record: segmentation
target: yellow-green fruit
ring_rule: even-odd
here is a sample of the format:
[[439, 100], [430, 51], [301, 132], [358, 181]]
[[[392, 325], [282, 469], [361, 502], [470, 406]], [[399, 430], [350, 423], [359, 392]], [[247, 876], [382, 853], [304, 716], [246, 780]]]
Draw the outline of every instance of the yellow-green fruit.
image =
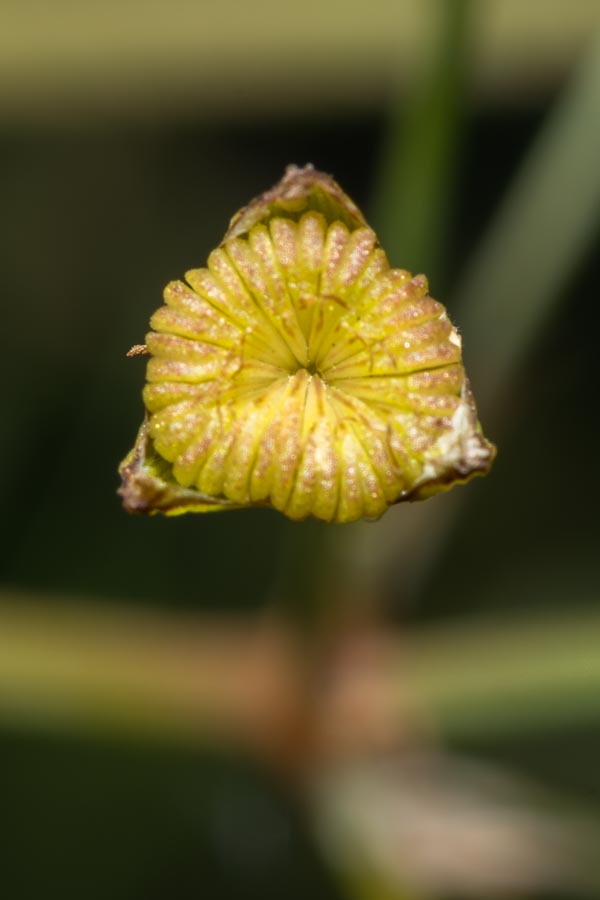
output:
[[312, 516], [328, 521], [349, 522], [364, 516], [377, 517], [399, 500], [422, 498], [489, 469], [495, 450], [482, 436], [462, 364], [460, 339], [442, 305], [429, 296], [426, 278], [392, 268], [357, 208], [331, 179], [311, 169], [290, 167], [280, 183], [236, 215], [221, 246], [209, 256], [207, 268], [193, 270], [165, 288], [165, 304], [153, 315], [146, 348], [150, 354], [144, 395], [147, 417], [135, 448], [122, 465], [124, 506], [132, 511], [176, 513], [258, 505], [273, 506], [294, 520]]

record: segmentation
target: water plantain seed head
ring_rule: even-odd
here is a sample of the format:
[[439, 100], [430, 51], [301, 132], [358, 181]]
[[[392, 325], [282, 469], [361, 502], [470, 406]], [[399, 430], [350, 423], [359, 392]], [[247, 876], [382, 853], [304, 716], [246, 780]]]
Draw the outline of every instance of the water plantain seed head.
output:
[[290, 166], [280, 183], [236, 214], [221, 245], [209, 255], [206, 267], [189, 271], [184, 280], [171, 282], [164, 291], [165, 304], [153, 315], [146, 345], [136, 345], [133, 355], [149, 352], [144, 401], [147, 413], [134, 448], [121, 465], [123, 506], [131, 512], [175, 514], [269, 505], [295, 520], [311, 516], [327, 521], [345, 522], [381, 515], [392, 503], [424, 498], [488, 470], [496, 450], [482, 435], [462, 361], [460, 338], [441, 304], [429, 296], [426, 278], [392, 267], [359, 210], [331, 178], [312, 169]]

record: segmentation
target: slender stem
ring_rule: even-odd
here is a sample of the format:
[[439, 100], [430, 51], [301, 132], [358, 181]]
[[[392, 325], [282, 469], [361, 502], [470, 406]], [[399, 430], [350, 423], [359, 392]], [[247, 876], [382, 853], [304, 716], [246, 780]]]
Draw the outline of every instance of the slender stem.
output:
[[307, 635], [312, 632], [317, 632], [328, 602], [330, 575], [332, 535], [330, 530], [338, 527], [314, 520], [297, 523], [283, 520], [284, 535], [278, 561], [278, 569], [273, 591], [275, 610], [283, 613], [286, 618], [297, 626]]
[[454, 0], [449, 3], [430, 3], [426, 5], [436, 28], [435, 40], [409, 100], [398, 98], [392, 106], [382, 152], [372, 207], [373, 223], [393, 264], [417, 272], [425, 272], [436, 285], [442, 260], [461, 135], [469, 55], [468, 51], [472, 9], [471, 0]]

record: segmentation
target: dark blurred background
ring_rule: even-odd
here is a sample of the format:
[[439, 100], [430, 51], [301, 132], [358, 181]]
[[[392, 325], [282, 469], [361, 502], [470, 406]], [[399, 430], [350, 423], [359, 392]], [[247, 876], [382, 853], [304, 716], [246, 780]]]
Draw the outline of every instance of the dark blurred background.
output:
[[[8, 898], [210, 898], [600, 896], [597, 870], [572, 859], [591, 843], [600, 819], [600, 620], [598, 425], [600, 154], [600, 13], [596, 3], [455, 2], [279, 5], [271, 2], [227, 7], [210, 2], [29, 3], [7, 3], [0, 42], [0, 194], [2, 198], [3, 370], [0, 591], [0, 784], [6, 833], [0, 852], [0, 892]], [[142, 340], [166, 282], [203, 263], [237, 209], [280, 177], [287, 163], [311, 163], [332, 175], [365, 211], [395, 265], [422, 271], [464, 334], [465, 357], [486, 433], [500, 448], [491, 476], [424, 504], [393, 509], [379, 522], [342, 526], [293, 523], [266, 509], [168, 519], [128, 517], [116, 497], [118, 463], [132, 445], [141, 416], [144, 361], [124, 358], [129, 346]], [[400, 749], [392, 773], [361, 756], [360, 770], [316, 772], [300, 791], [239, 741], [190, 734], [157, 713], [150, 731], [121, 715], [130, 682], [126, 658], [113, 648], [124, 615], [133, 646], [137, 627], [160, 658], [162, 624], [201, 632], [206, 616], [253, 623], [273, 615], [293, 622], [307, 594], [324, 617], [356, 630], [377, 628], [406, 646], [406, 693], [427, 721], [426, 740], [404, 719], [412, 763]], [[411, 841], [453, 846], [467, 808], [480, 810], [454, 852], [465, 868], [461, 881], [426, 859], [411, 872]], [[494, 829], [510, 807], [517, 844], [526, 815], [532, 855], [514, 859]], [[424, 748], [438, 760], [435, 779], [409, 768]], [[377, 788], [398, 795], [398, 807], [377, 814]], [[488, 792], [468, 767], [477, 764], [501, 779]], [[495, 877], [503, 862], [524, 878], [508, 885]], [[469, 843], [488, 828], [490, 846]], [[59, 674], [70, 653], [75, 661], [67, 678]], [[550, 865], [558, 842], [565, 867]], [[375, 821], [392, 840], [384, 849]]]

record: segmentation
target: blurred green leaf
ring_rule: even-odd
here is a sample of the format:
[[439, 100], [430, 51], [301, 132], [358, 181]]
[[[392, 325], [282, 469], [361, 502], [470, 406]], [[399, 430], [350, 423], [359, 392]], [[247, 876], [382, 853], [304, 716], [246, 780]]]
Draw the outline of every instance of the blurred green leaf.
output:
[[566, 289], [577, 267], [597, 235], [600, 224], [600, 35], [597, 36], [568, 87], [541, 130], [475, 254], [471, 259], [457, 293], [457, 319], [464, 333], [466, 362], [483, 420], [498, 413], [495, 406], [500, 397], [507, 400], [508, 389], [528, 351], [537, 344], [548, 320], [556, 314], [558, 302], [567, 296], [571, 305], [576, 305], [577, 298], [568, 296]]
[[438, 30], [435, 41], [407, 108], [406, 103], [397, 101], [392, 109], [384, 141], [372, 206], [373, 224], [393, 264], [406, 268], [413, 272], [423, 272], [436, 283], [442, 254], [462, 129], [472, 7], [470, 0], [456, 0], [450, 4], [427, 3], [428, 11]]
[[[180, 618], [146, 610], [70, 604], [4, 593], [0, 600], [0, 721], [29, 727], [146, 735], [178, 740], [227, 739], [268, 749], [273, 731], [285, 720], [287, 704], [296, 702], [293, 690], [298, 672], [293, 639], [285, 631], [240, 623], [233, 619], [208, 620], [195, 616]], [[386, 636], [392, 643], [383, 691], [392, 689], [397, 716], [403, 717], [407, 698], [433, 720], [441, 733], [454, 737], [535, 732], [546, 727], [557, 728], [600, 719], [600, 615], [572, 609], [568, 615], [527, 619], [523, 617], [472, 621]]]

